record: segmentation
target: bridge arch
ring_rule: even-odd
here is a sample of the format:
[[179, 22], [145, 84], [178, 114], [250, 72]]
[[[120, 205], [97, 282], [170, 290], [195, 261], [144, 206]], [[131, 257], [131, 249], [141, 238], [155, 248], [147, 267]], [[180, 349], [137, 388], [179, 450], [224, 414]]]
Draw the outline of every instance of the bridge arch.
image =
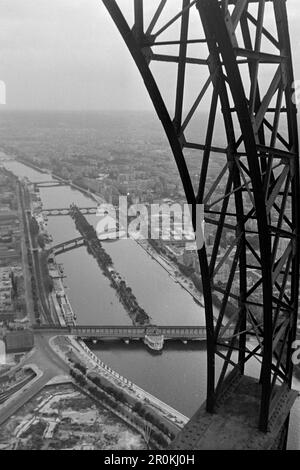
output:
[[[196, 203], [204, 204], [206, 224], [215, 235], [198, 252], [202, 277], [206, 315], [208, 372], [207, 383], [207, 411], [214, 411], [224, 390], [226, 376], [231, 367], [231, 373], [242, 375], [249, 360], [254, 357], [261, 361], [260, 374], [261, 391], [259, 425], [261, 430], [267, 431], [271, 409], [276, 399], [276, 385], [282, 384], [290, 388], [292, 377], [291, 346], [296, 333], [299, 287], [299, 156], [296, 107], [292, 100], [294, 80], [285, 0], [178, 0], [153, 2], [151, 7], [142, 0], [131, 0], [133, 24], [127, 21], [128, 13], [114, 0], [102, 0], [123, 38], [139, 70], [169, 142], [181, 178], [188, 203], [193, 206], [193, 224], [196, 229]], [[159, 82], [158, 66], [151, 70], [153, 62], [161, 65], [176, 64], [176, 71], [167, 75], [174, 80], [175, 100], [174, 110], [163, 98], [164, 88]], [[222, 342], [222, 335], [226, 328], [233, 328], [235, 333], [226, 347]], [[188, 160], [198, 151], [200, 174], [195, 178], [195, 169]], [[202, 133], [198, 110], [206, 111], [206, 132]], [[198, 67], [201, 71], [196, 81], [189, 78], [191, 67]], [[222, 361], [221, 372], [217, 381], [215, 365], [217, 359]], [[190, 82], [196, 90], [192, 101], [188, 104]], [[215, 321], [213, 312], [213, 302], [219, 304], [219, 315]], [[254, 338], [256, 345], [250, 349], [247, 342], [249, 338]], [[198, 118], [198, 132], [193, 132], [193, 126]]]
[[86, 245], [86, 243], [85, 239], [81, 236], [52, 246], [48, 251], [49, 256], [51, 254], [58, 255], [74, 249], [79, 248]]

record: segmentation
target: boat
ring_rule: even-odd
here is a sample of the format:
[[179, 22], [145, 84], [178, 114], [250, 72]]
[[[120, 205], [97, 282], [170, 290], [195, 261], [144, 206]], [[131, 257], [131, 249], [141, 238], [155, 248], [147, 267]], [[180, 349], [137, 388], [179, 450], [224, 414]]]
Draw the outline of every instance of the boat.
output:
[[145, 345], [152, 351], [157, 352], [162, 352], [164, 344], [164, 335], [160, 334], [155, 329], [151, 331], [147, 330], [143, 340]]

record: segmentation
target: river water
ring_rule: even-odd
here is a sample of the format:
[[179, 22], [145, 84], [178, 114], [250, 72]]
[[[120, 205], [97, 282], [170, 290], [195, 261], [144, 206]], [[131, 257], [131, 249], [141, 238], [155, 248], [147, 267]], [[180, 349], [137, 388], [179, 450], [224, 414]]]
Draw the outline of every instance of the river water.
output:
[[[146, 390], [190, 417], [205, 399], [206, 381], [206, 357], [205, 344], [184, 345], [180, 343], [170, 343], [165, 346], [162, 354], [158, 356], [150, 354], [141, 343], [123, 344], [110, 342], [90, 346], [93, 352], [114, 369]], [[152, 323], [168, 325], [204, 325], [204, 311], [182, 287], [174, 281], [164, 269], [156, 262], [133, 240], [121, 240], [105, 244], [105, 248], [110, 255], [116, 268], [132, 289], [139, 303], [151, 317]], [[66, 291], [76, 315], [78, 324], [101, 324], [124, 325], [131, 324], [129, 317], [116, 295], [107, 278], [102, 274], [96, 261], [87, 252], [85, 246], [59, 256], [57, 260], [64, 266]], [[94, 204], [87, 196], [66, 186], [51, 188], [40, 188], [44, 208], [56, 208], [67, 207], [73, 202], [80, 206], [93, 206]], [[72, 219], [68, 216], [57, 216], [48, 218], [48, 231], [53, 237], [55, 244], [79, 236]], [[300, 399], [298, 399], [291, 414], [291, 430], [289, 434], [289, 449], [300, 449]], [[52, 178], [47, 174], [42, 174], [15, 161], [5, 163], [6, 167], [21, 177], [25, 176], [32, 181], [48, 181]], [[256, 364], [252, 363], [248, 365], [247, 374], [256, 376]], [[96, 216], [88, 216], [88, 220], [96, 226]], [[294, 386], [300, 390], [300, 383], [296, 380]]]

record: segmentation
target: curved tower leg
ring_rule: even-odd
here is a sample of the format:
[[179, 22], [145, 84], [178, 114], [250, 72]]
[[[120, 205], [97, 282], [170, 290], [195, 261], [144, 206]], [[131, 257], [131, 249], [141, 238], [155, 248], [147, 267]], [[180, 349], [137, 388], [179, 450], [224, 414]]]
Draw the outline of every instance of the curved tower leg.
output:
[[[181, 178], [188, 203], [193, 206], [193, 225], [196, 230], [196, 204], [204, 204], [207, 238], [205, 246], [198, 250], [202, 278], [207, 330], [207, 390], [206, 411], [216, 414], [229, 399], [237, 400], [238, 393], [246, 393], [248, 365], [257, 359], [259, 371], [255, 387], [249, 379], [249, 393], [255, 401], [256, 425], [262, 431], [271, 430], [277, 436], [287, 418], [293, 395], [290, 391], [293, 367], [291, 360], [292, 346], [296, 333], [299, 285], [299, 159], [296, 108], [293, 99], [293, 71], [285, 0], [162, 0], [149, 3], [142, 0], [132, 0], [130, 13], [114, 0], [102, 0], [120, 32], [138, 68], [168, 139]], [[230, 328], [233, 333], [229, 341], [224, 339], [224, 332]], [[168, 67], [168, 91], [162, 78]], [[168, 104], [174, 79], [174, 103]], [[132, 24], [125, 19], [125, 14], [133, 18]], [[280, 408], [283, 422], [278, 419]]]

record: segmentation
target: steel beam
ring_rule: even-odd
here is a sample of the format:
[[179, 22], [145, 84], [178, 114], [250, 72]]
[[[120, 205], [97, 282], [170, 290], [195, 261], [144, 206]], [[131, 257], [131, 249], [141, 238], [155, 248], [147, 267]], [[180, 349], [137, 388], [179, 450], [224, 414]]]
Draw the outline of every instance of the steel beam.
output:
[[[132, 0], [134, 25], [127, 23], [120, 7], [115, 0], [102, 0], [123, 38], [139, 70], [170, 144], [188, 202], [193, 207], [193, 225], [195, 230], [195, 203], [205, 204], [205, 222], [215, 235], [213, 244], [198, 251], [203, 287], [206, 321], [207, 349], [207, 390], [206, 411], [216, 412], [228, 386], [228, 368], [233, 365], [236, 377], [244, 375], [246, 362], [255, 357], [261, 362], [256, 390], [260, 390], [258, 420], [260, 430], [266, 432], [270, 427], [280, 380], [282, 387], [291, 387], [293, 366], [291, 362], [292, 343], [295, 338], [299, 289], [299, 232], [300, 228], [299, 153], [296, 108], [292, 100], [294, 79], [285, 0], [163, 0], [147, 15], [140, 0]], [[177, 71], [174, 75], [175, 101], [169, 110], [164, 102], [154, 73], [151, 69], [152, 61], [177, 64]], [[201, 71], [199, 86], [195, 91], [192, 105], [186, 106], [188, 76], [190, 67], [195, 67]], [[206, 131], [197, 137], [187, 138], [189, 129], [199, 116], [198, 112], [206, 110], [207, 103], [211, 103], [205, 119]], [[192, 182], [196, 180], [189, 170], [187, 152], [197, 152], [199, 156], [199, 175], [195, 191]], [[260, 66], [269, 67], [270, 85], [266, 89], [261, 81]], [[221, 341], [225, 325], [234, 331], [234, 336], [227, 344]], [[216, 356], [223, 361], [220, 376], [216, 377], [215, 364]], [[250, 352], [246, 346], [248, 338], [256, 338], [257, 346]], [[221, 282], [217, 278], [226, 266], [228, 270], [227, 279]], [[266, 26], [266, 15], [273, 15], [275, 27]], [[217, 299], [220, 309], [218, 317], [214, 318], [213, 303]], [[227, 235], [233, 237], [227, 248], [223, 247]], [[222, 118], [223, 132], [218, 138], [220, 117]], [[189, 46], [198, 48], [198, 54], [189, 53]], [[178, 52], [169, 53], [168, 46], [178, 47]], [[285, 442], [286, 433], [281, 433], [280, 443]], [[179, 25], [178, 32], [174, 32], [175, 23]], [[280, 129], [288, 129], [287, 136]], [[174, 121], [170, 117], [175, 109]], [[154, 52], [159, 45], [159, 53]]]

